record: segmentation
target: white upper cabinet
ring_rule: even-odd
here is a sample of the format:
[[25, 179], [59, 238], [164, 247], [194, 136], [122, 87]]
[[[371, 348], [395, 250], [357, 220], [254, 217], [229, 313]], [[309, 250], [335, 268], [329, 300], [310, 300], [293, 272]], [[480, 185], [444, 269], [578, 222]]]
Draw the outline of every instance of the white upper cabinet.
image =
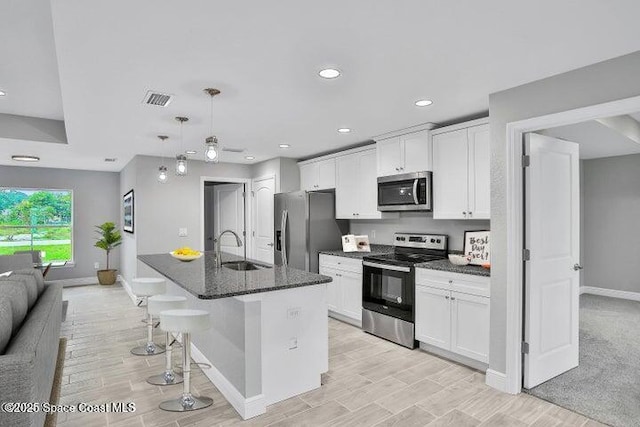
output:
[[336, 157], [336, 219], [376, 219], [397, 216], [397, 213], [382, 213], [377, 210], [377, 187], [376, 164], [376, 149], [370, 149]]
[[422, 131], [379, 140], [376, 144], [377, 166], [377, 176], [386, 176], [398, 174], [427, 171], [431, 171], [431, 154], [429, 132], [427, 129]]
[[433, 215], [435, 219], [467, 219], [468, 197], [467, 191], [468, 179], [468, 152], [467, 130], [463, 129], [455, 131], [433, 136], [433, 164], [434, 168], [433, 175]]
[[300, 169], [300, 176], [301, 184], [300, 186], [302, 190], [311, 191], [323, 190], [335, 188], [336, 166], [335, 158], [331, 158], [325, 160], [315, 161], [299, 165]]
[[433, 215], [435, 219], [490, 219], [490, 150], [489, 127], [488, 123], [464, 128], [461, 124], [455, 126], [459, 129], [433, 134], [433, 192], [434, 202]]
[[490, 137], [489, 124], [468, 129], [469, 145], [469, 163], [470, 167], [469, 176], [469, 217], [472, 219], [490, 219]]
[[401, 173], [401, 166], [403, 166], [402, 154], [400, 137], [396, 137], [384, 140], [383, 140], [376, 143], [377, 164], [377, 176], [387, 176]]

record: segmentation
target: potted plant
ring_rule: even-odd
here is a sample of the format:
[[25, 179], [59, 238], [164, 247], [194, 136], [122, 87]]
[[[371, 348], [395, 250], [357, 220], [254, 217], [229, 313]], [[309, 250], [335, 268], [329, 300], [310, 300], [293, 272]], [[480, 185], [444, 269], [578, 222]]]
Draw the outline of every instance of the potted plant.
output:
[[95, 227], [98, 229], [96, 231], [100, 237], [96, 242], [94, 246], [103, 250], [106, 251], [106, 269], [100, 270], [97, 271], [98, 280], [101, 285], [113, 285], [116, 281], [116, 272], [117, 270], [109, 268], [109, 256], [111, 251], [116, 247], [120, 245], [122, 240], [120, 232], [116, 228], [115, 224], [112, 222], [106, 222]]

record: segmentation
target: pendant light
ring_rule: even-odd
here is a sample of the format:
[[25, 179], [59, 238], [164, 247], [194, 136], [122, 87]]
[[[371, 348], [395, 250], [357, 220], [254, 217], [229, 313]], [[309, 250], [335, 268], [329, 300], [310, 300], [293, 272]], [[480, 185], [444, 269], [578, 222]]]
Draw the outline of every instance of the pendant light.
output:
[[189, 120], [187, 117], [176, 117], [175, 119], [180, 122], [180, 153], [176, 157], [176, 176], [187, 176], [187, 157], [182, 153], [183, 137], [183, 123]]
[[213, 133], [213, 100], [214, 96], [220, 94], [220, 90], [212, 88], [207, 88], [203, 90], [210, 95], [211, 101], [211, 106], [210, 110], [211, 114], [210, 136], [206, 138], [205, 143], [205, 162], [219, 163], [220, 150], [217, 137]]
[[[159, 166], [158, 170], [158, 174], [157, 178], [159, 183], [163, 183], [161, 184], [167, 183], [168, 179], [168, 170], [166, 166], [164, 164], [164, 154], [162, 157], [162, 162], [161, 166]], [[158, 138], [164, 143], [168, 137], [169, 136], [163, 135], [158, 135]]]

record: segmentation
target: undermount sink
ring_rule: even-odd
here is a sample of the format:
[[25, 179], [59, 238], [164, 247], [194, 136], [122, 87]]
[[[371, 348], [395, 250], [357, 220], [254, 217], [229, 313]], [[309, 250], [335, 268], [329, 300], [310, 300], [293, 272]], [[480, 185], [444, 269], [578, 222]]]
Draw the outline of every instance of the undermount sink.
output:
[[269, 266], [257, 264], [251, 262], [245, 261], [231, 261], [222, 263], [222, 266], [233, 270], [242, 271], [246, 271], [257, 270], [261, 269], [270, 268]]

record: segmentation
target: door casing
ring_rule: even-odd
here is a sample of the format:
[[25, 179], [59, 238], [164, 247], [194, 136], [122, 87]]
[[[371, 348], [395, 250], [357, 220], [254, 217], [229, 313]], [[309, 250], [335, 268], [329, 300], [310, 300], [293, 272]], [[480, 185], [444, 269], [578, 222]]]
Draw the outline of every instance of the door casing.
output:
[[502, 373], [489, 368], [487, 371], [486, 382], [489, 386], [511, 394], [519, 394], [522, 390], [522, 355], [521, 351], [523, 320], [524, 271], [523, 266], [524, 231], [524, 208], [523, 204], [524, 186], [522, 163], [524, 134], [554, 127], [578, 123], [603, 117], [629, 114], [640, 111], [640, 96], [623, 99], [508, 123], [506, 127], [506, 163], [507, 167], [506, 180], [507, 189], [505, 197], [506, 207], [506, 224], [507, 246], [506, 267], [507, 271], [506, 288], [506, 372]]

